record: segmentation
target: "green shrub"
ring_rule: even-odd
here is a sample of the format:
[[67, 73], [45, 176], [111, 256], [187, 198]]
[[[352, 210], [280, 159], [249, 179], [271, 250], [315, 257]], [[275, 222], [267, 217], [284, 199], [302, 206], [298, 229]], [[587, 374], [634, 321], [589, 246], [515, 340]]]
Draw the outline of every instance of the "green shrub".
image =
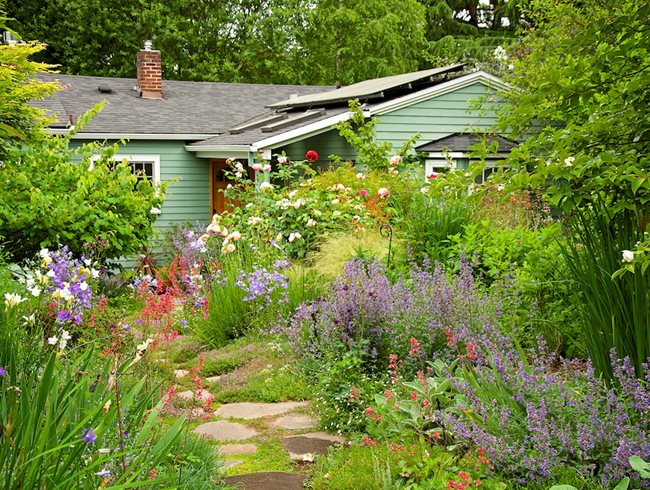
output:
[[132, 174], [129, 166], [123, 163], [115, 165], [109, 160], [117, 150], [117, 145], [101, 151], [101, 157], [91, 165], [91, 157], [99, 151], [95, 144], [83, 145], [76, 149], [70, 149], [68, 138], [50, 137], [31, 145], [14, 148], [9, 152], [2, 169], [3, 185], [0, 192], [0, 243], [15, 262], [31, 258], [43, 247], [55, 247], [63, 242], [77, 256], [85, 254], [99, 260], [112, 259], [137, 253], [153, 234], [153, 225], [156, 215], [149, 212], [152, 207], [160, 208], [164, 198], [166, 184], [154, 186]]
[[[563, 259], [562, 244], [565, 240], [560, 223], [550, 223], [536, 230], [520, 225], [514, 228], [496, 227], [492, 221], [483, 221], [466, 225], [462, 233], [450, 237], [450, 258], [465, 254], [472, 260], [478, 277], [489, 286], [510, 276], [519, 295], [520, 305], [513, 312], [511, 308], [508, 314], [519, 327], [519, 339], [525, 346], [535, 345], [540, 334], [553, 350], [569, 357], [586, 357], [585, 345], [573, 299], [573, 286]], [[453, 262], [447, 266], [454, 267]]]

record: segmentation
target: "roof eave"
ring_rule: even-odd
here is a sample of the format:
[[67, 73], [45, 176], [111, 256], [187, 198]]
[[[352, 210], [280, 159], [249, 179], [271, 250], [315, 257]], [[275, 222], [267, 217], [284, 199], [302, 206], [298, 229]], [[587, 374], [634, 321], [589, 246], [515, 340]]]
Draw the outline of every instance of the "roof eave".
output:
[[214, 137], [221, 133], [123, 133], [101, 132], [82, 132], [70, 134], [70, 129], [57, 129], [51, 128], [48, 132], [52, 135], [61, 135], [66, 136], [70, 135], [71, 139], [78, 140], [115, 140], [119, 139], [134, 140], [178, 140], [182, 141], [197, 140], [203, 140]]
[[388, 101], [370, 108], [371, 115], [374, 116], [385, 114], [431, 98], [440, 96], [460, 89], [473, 84], [477, 82], [481, 82], [494, 89], [505, 92], [512, 90], [513, 86], [509, 85], [498, 78], [488, 73], [482, 71], [478, 71], [439, 84], [429, 88]]

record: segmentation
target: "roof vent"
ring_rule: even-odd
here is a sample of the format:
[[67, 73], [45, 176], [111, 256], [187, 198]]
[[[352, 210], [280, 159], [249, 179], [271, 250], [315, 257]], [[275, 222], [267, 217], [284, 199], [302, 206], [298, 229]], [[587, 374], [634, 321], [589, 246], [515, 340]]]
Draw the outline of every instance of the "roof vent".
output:
[[146, 40], [144, 43], [144, 50], [147, 51], [151, 51], [152, 49], [152, 41], [150, 40]]
[[97, 90], [101, 93], [105, 93], [108, 94], [113, 93], [113, 89], [109, 86], [105, 85], [100, 85]]

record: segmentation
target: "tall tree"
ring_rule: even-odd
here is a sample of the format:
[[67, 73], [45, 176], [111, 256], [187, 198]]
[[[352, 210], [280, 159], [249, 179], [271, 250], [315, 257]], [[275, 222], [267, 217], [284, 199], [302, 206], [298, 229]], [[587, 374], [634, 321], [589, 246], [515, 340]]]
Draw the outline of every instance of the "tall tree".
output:
[[528, 20], [525, 14], [530, 0], [419, 0], [426, 8], [426, 37], [429, 43], [425, 56], [430, 64], [471, 59], [482, 60], [499, 45], [507, 44], [512, 41], [520, 29]]
[[101, 0], [74, 2], [67, 0], [23, 0], [11, 5], [9, 14], [17, 20], [17, 28], [26, 39], [38, 39], [50, 46], [40, 59], [60, 66], [63, 73], [131, 77], [135, 74], [134, 55], [145, 39], [152, 39], [155, 48], [163, 52], [163, 76], [172, 79], [280, 83], [349, 83], [369, 77], [380, 76], [416, 69], [420, 53], [424, 46], [424, 8], [415, 0], [235, 0], [227, 2], [219, 0], [117, 0], [108, 3]]
[[311, 13], [304, 43], [308, 52], [309, 76], [311, 81], [321, 81], [346, 85], [366, 79], [397, 74], [417, 69], [419, 55], [425, 44], [424, 34], [425, 26], [424, 7], [416, 0], [320, 0]]

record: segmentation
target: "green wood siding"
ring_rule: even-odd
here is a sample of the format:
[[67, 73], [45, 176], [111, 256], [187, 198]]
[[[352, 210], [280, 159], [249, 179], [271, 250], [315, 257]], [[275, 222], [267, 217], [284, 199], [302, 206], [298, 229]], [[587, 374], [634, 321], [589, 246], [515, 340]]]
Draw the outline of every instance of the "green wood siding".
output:
[[319, 156], [319, 163], [323, 165], [327, 163], [330, 155], [336, 155], [340, 157], [344, 160], [356, 160], [356, 154], [353, 148], [339, 135], [337, 130], [334, 129], [300, 141], [292, 143], [273, 152], [281, 153], [283, 151], [293, 160], [304, 160], [306, 152], [310, 150], [316, 151]]
[[421, 136], [415, 144], [418, 145], [456, 133], [470, 132], [477, 129], [488, 129], [494, 126], [497, 119], [493, 110], [488, 110], [483, 113], [470, 109], [473, 101], [485, 96], [491, 90], [482, 83], [478, 82], [467, 87], [430, 99], [378, 116], [379, 121], [376, 127], [376, 135], [378, 140], [389, 141], [395, 150], [399, 149], [406, 140], [419, 132]]
[[[168, 182], [167, 195], [161, 213], [156, 220], [155, 227], [158, 234], [162, 234], [178, 223], [200, 221], [207, 225], [211, 218], [210, 214], [209, 175], [209, 160], [195, 157], [193, 153], [187, 152], [184, 147], [185, 141], [173, 141], [133, 140], [120, 147], [117, 153], [132, 155], [158, 155], [160, 159], [160, 180]], [[70, 144], [77, 145], [81, 143], [74, 139]], [[115, 141], [108, 141], [112, 145]]]

